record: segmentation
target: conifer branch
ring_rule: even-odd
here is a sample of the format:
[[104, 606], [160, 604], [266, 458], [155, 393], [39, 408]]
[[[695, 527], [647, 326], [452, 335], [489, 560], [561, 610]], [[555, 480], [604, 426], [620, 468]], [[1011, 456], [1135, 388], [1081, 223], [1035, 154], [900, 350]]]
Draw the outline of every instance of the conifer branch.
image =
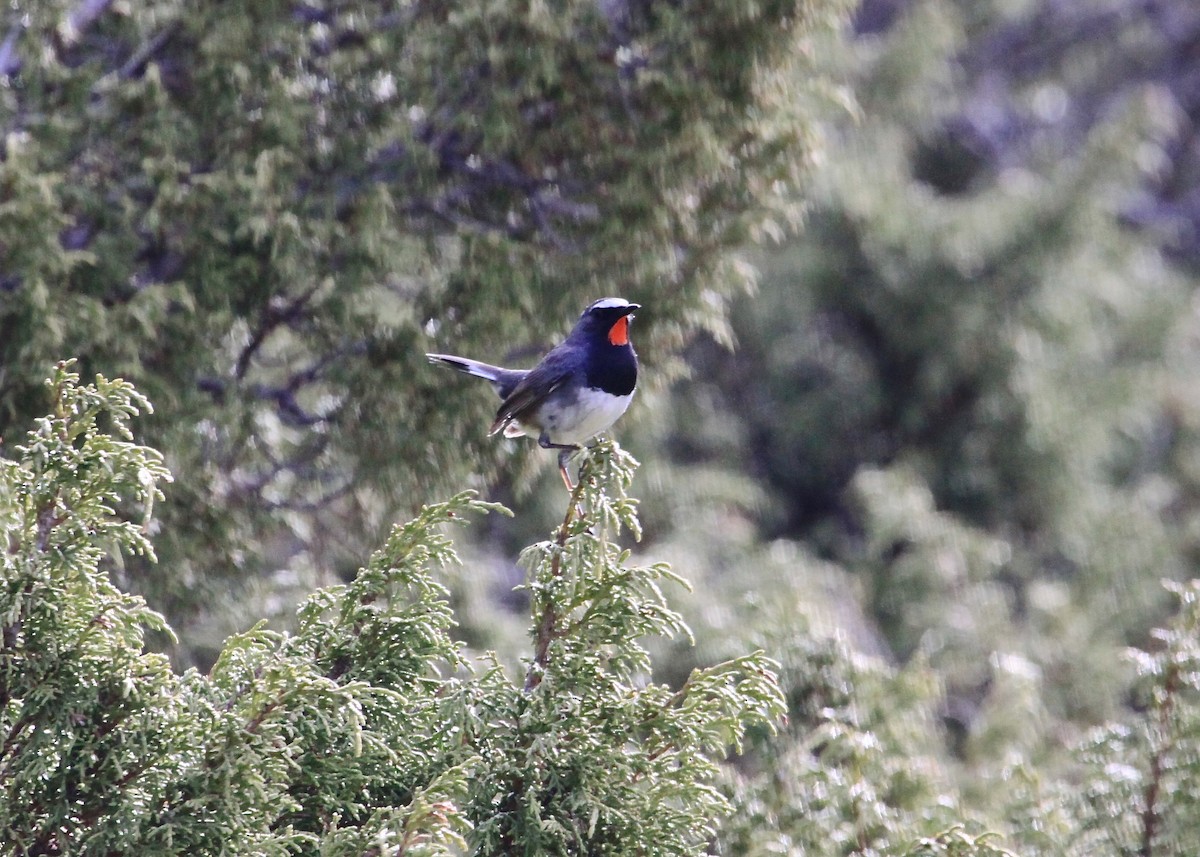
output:
[[1161, 700], [1158, 707], [1158, 727], [1162, 743], [1155, 748], [1150, 758], [1149, 777], [1144, 793], [1144, 805], [1141, 815], [1142, 828], [1139, 857], [1152, 857], [1160, 816], [1159, 802], [1166, 765], [1166, 757], [1171, 750], [1173, 742], [1171, 736], [1171, 719], [1176, 695], [1179, 688], [1179, 664], [1173, 659], [1166, 664]]
[[[534, 659], [527, 672], [524, 687], [525, 692], [531, 691], [540, 684], [545, 670], [549, 662], [549, 648], [552, 642], [559, 634], [557, 627], [559, 616], [553, 599], [547, 598], [536, 630]], [[581, 472], [576, 485], [570, 496], [566, 512], [555, 541], [555, 548], [551, 561], [551, 576], [556, 579], [561, 575], [561, 561], [569, 533], [571, 523], [577, 513], [578, 505], [583, 487], [586, 483], [585, 474]]]

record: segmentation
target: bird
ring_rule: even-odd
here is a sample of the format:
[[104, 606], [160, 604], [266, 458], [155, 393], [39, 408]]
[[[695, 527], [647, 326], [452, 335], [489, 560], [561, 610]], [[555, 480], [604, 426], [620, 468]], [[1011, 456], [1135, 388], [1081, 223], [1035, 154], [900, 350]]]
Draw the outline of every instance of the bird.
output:
[[616, 297], [606, 297], [592, 303], [585, 309], [565, 340], [550, 350], [531, 370], [505, 368], [451, 354], [427, 353], [429, 361], [488, 381], [502, 400], [489, 430], [489, 437], [501, 432], [507, 437], [534, 436], [542, 448], [560, 450], [558, 460], [560, 474], [569, 491], [575, 490], [566, 465], [587, 440], [610, 428], [625, 412], [632, 401], [638, 378], [638, 360], [630, 339], [630, 325], [641, 305]]

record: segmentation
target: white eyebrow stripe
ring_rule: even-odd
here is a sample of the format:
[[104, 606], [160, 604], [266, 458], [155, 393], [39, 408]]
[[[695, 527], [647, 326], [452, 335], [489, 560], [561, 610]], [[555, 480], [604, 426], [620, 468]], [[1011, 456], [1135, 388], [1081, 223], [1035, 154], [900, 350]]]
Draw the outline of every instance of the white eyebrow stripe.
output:
[[609, 297], [598, 300], [591, 305], [590, 309], [604, 309], [619, 308], [629, 306], [629, 302], [625, 299], [614, 297]]

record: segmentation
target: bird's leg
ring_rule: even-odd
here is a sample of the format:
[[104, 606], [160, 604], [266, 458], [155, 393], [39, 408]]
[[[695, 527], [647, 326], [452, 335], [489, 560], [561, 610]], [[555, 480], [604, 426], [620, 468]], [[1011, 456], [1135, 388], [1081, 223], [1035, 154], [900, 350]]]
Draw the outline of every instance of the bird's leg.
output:
[[575, 487], [571, 480], [567, 465], [574, 452], [574, 449], [561, 449], [558, 459], [560, 474], [568, 492], [573, 492]]
[[545, 449], [560, 449], [559, 460], [559, 468], [562, 479], [569, 492], [574, 490], [574, 486], [567, 469], [567, 463], [572, 456], [583, 447], [577, 444], [559, 444], [551, 442], [547, 434], [543, 432], [538, 439], [538, 444]]
[[559, 462], [560, 474], [574, 504], [574, 511], [577, 517], [581, 519], [584, 517], [584, 510], [578, 502], [578, 489], [576, 484], [572, 482], [567, 466], [570, 459], [581, 447], [572, 447], [565, 445], [560, 445]]

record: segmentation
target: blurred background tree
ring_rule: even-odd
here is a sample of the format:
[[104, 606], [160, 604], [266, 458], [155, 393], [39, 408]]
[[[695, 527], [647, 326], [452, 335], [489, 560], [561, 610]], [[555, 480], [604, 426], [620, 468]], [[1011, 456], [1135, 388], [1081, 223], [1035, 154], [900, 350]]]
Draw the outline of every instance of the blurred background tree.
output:
[[[553, 344], [593, 298], [616, 293], [648, 306], [639, 335], [650, 386], [680, 374], [673, 356], [681, 340], [703, 328], [727, 338], [725, 304], [750, 278], [729, 251], [797, 218], [796, 183], [810, 161], [811, 129], [799, 101], [821, 85], [804, 42], [836, 21], [835, 2], [604, 3], [358, 2], [115, 3], [110, 0], [39, 0], [9, 4], [0, 45], [0, 125], [5, 146], [0, 172], [0, 438], [43, 411], [40, 380], [55, 359], [76, 355], [83, 371], [128, 377], [157, 404], [147, 442], [164, 449], [180, 482], [164, 509], [158, 547], [169, 576], [130, 563], [119, 576], [166, 612], [190, 643], [178, 656], [211, 658], [229, 627], [251, 621], [281, 592], [308, 590], [325, 572], [355, 569], [396, 516], [469, 479], [485, 487], [503, 470], [517, 486], [530, 480], [529, 446], [494, 442], [485, 436], [486, 390], [469, 390], [424, 365], [423, 352], [452, 350], [521, 364]], [[225, 627], [201, 640], [216, 616]]]
[[[828, 59], [854, 94], [857, 115], [823, 122], [823, 157], [805, 188], [809, 212], [803, 236], [756, 260], [763, 273], [758, 292], [733, 306], [734, 352], [700, 341], [689, 353], [695, 372], [654, 426], [677, 466], [727, 472], [724, 510], [751, 530], [744, 547], [775, 538], [767, 552], [715, 550], [711, 525], [662, 542], [662, 556], [708, 564], [713, 595], [697, 596], [697, 616], [724, 598], [772, 601], [770, 625], [806, 624], [814, 611], [856, 650], [901, 670], [932, 670], [922, 726], [940, 747], [931, 755], [879, 737], [896, 727], [887, 717], [870, 734], [959, 784], [961, 805], [998, 820], [1028, 853], [1098, 853], [1079, 831], [1106, 810], [1077, 811], [1063, 787], [1084, 765], [1103, 781], [1103, 767], [1076, 752], [1089, 727], [1107, 721], [1120, 736], [1143, 716], [1128, 647], [1160, 648], [1154, 629], [1174, 608], [1160, 581], [1195, 576], [1197, 511], [1194, 482], [1197, 362], [1195, 297], [1196, 55], [1200, 13], [1191, 3], [868, 2], [857, 9], [852, 34]], [[860, 807], [905, 826], [929, 811], [930, 801], [906, 788]], [[1146, 745], [1107, 747], [1111, 758], [1136, 759], [1128, 805], [1142, 805], [1157, 781]], [[796, 782], [812, 759], [783, 746], [767, 754], [774, 800], [779, 782]], [[819, 842], [830, 832], [800, 812], [762, 853], [786, 840]], [[843, 835], [847, 853], [877, 840], [868, 815]], [[1166, 841], [1139, 853], [1189, 853], [1197, 846]], [[1121, 818], [1134, 842], [1153, 812]], [[853, 693], [861, 725], [875, 691]], [[711, 626], [726, 633], [745, 621], [716, 616]], [[749, 472], [756, 492], [733, 491]], [[1185, 804], [1174, 806], [1175, 820], [1194, 818]], [[883, 696], [902, 709], [904, 696], [889, 689]], [[1096, 802], [1111, 810], [1122, 796]], [[868, 777], [878, 789], [888, 774]]]
[[[130, 376], [159, 407], [148, 434], [178, 475], [156, 540], [164, 565], [112, 569], [182, 627], [181, 662], [208, 662], [226, 634], [358, 565], [400, 511], [467, 483], [507, 499], [535, 485], [538, 452], [484, 438], [489, 394], [420, 365], [430, 348], [526, 363], [563, 333], [588, 299], [615, 293], [646, 304], [634, 332], [647, 369], [637, 405], [618, 429], [639, 459], [646, 560], [669, 560], [696, 584], [681, 606], [697, 641], [653, 644], [657, 677], [679, 687], [691, 669], [760, 645], [780, 660], [792, 728], [753, 740], [724, 783], [737, 812], [714, 842], [726, 853], [998, 853], [985, 828], [1024, 854], [1188, 854], [1200, 851], [1187, 783], [1194, 774], [1196, 688], [1165, 665], [1193, 654], [1195, 601], [1186, 585], [1200, 555], [1200, 352], [1195, 286], [1200, 267], [1200, 11], [1191, 0], [863, 0], [841, 32], [838, 7], [814, 3], [567, 2], [555, 4], [228, 3], [215, 8], [56, 1], [15, 6], [0, 46], [6, 157], [0, 167], [0, 437], [45, 409], [37, 385], [54, 359], [78, 353], [85, 369]], [[543, 537], [563, 502], [557, 485], [524, 496], [516, 522], [490, 520], [462, 550], [470, 559], [451, 587], [460, 638], [513, 663], [526, 623], [517, 550]]]

